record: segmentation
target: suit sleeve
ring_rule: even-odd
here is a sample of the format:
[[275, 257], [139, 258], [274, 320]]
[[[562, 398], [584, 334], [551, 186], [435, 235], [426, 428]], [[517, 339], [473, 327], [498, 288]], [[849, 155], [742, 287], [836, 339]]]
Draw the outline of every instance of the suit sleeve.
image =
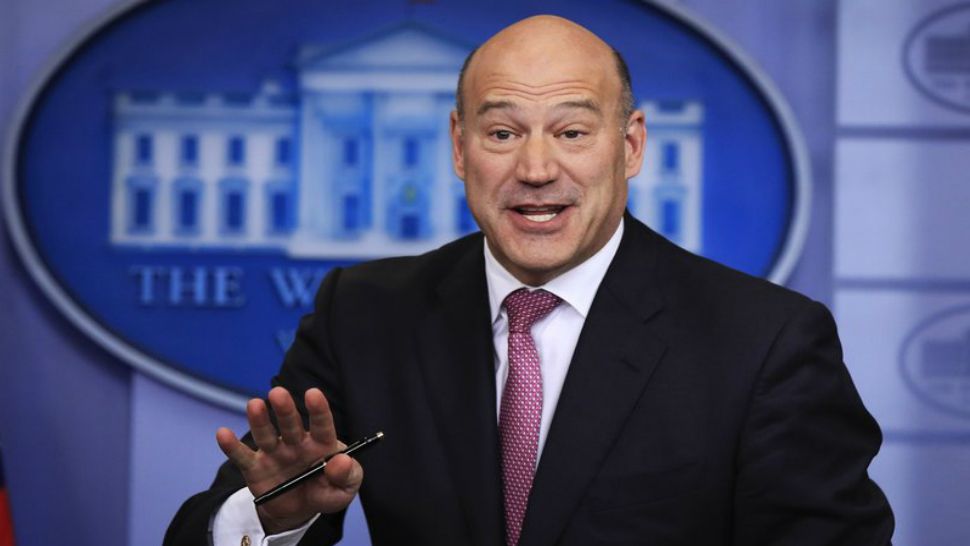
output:
[[[303, 397], [306, 390], [313, 387], [321, 388], [328, 400], [334, 419], [338, 437], [344, 439], [344, 411], [339, 387], [340, 375], [331, 347], [331, 316], [341, 270], [335, 267], [325, 278], [316, 296], [314, 312], [301, 319], [294, 341], [287, 353], [279, 373], [272, 381], [273, 386], [282, 386], [289, 390], [307, 426], [308, 419]], [[219, 469], [215, 479], [209, 489], [188, 499], [179, 510], [167, 530], [163, 544], [167, 546], [206, 546], [211, 544], [211, 526], [214, 515], [229, 496], [245, 485], [242, 475], [232, 463], [227, 461]], [[336, 544], [342, 536], [342, 527], [345, 511], [334, 514], [325, 514], [312, 525], [299, 544], [304, 545]], [[251, 447], [256, 448], [249, 433], [242, 440]]]
[[893, 515], [883, 493], [866, 472], [882, 441], [878, 425], [864, 407], [842, 360], [842, 352], [834, 321], [824, 306], [813, 302], [802, 307], [779, 331], [766, 357], [750, 403], [738, 453], [738, 470], [735, 494], [734, 545], [889, 545], [894, 526]]

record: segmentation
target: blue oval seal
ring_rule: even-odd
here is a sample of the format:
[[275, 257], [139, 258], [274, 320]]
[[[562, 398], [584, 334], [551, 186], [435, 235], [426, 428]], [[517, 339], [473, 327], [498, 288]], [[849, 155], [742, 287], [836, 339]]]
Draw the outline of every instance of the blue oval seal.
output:
[[649, 132], [644, 171], [630, 182], [629, 211], [683, 247], [755, 275], [782, 283], [798, 259], [808, 220], [809, 164], [791, 114], [771, 84], [732, 44], [679, 8], [650, 2], [568, 0], [557, 2], [422, 3], [393, 0], [355, 3], [175, 0], [138, 3], [113, 12], [56, 60], [23, 104], [7, 153], [3, 203], [11, 237], [30, 274], [62, 313], [108, 351], [161, 381], [220, 405], [242, 409], [246, 397], [264, 392], [301, 315], [311, 309], [315, 290], [329, 268], [384, 256], [423, 252], [476, 229], [450, 164], [447, 123], [459, 67], [471, 49], [504, 26], [531, 14], [553, 12], [583, 24], [615, 46], [627, 59]]
[[957, 111], [970, 112], [970, 3], [962, 3], [942, 9], [926, 17], [916, 25], [906, 38], [903, 49], [903, 64], [908, 78], [919, 91], [938, 104]]
[[970, 305], [950, 308], [931, 316], [916, 326], [903, 342], [899, 353], [901, 373], [909, 388], [925, 403], [945, 412], [963, 417], [970, 417]]

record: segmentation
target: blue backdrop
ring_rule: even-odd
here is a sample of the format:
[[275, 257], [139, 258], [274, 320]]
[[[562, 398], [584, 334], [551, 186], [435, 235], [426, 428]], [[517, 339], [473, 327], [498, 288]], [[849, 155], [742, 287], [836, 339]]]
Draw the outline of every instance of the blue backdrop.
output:
[[[970, 432], [962, 400], [945, 397], [945, 388], [962, 389], [965, 375], [927, 360], [924, 340], [958, 346], [968, 328], [967, 315], [956, 312], [970, 300], [970, 273], [960, 250], [969, 226], [961, 203], [970, 202], [963, 173], [970, 172], [962, 151], [970, 138], [970, 116], [935, 101], [908, 80], [902, 59], [908, 36], [946, 6], [943, 2], [869, 1], [800, 0], [789, 2], [687, 0], [680, 2], [741, 46], [777, 84], [805, 134], [814, 174], [810, 225], [802, 258], [786, 284], [834, 307], [839, 320], [848, 364], [866, 402], [885, 430], [887, 441], [872, 470], [897, 510], [899, 544], [966, 544], [970, 536], [961, 508], [970, 501]], [[156, 544], [179, 502], [207, 483], [221, 458], [212, 436], [219, 425], [245, 430], [239, 414], [204, 403], [137, 373], [78, 332], [43, 296], [4, 237], [0, 261], [0, 439], [18, 543], [27, 546], [58, 544]], [[95, 90], [138, 87], [172, 90], [172, 79], [152, 80], [159, 66], [175, 69], [212, 89], [258, 87], [253, 74], [276, 73], [288, 54], [279, 36], [336, 43], [358, 37], [345, 28], [327, 28], [310, 19], [296, 25], [279, 15], [279, 4], [247, 3], [239, 9], [260, 11], [260, 26], [244, 27], [251, 12], [219, 20], [228, 28], [241, 24], [238, 41], [219, 42], [203, 56], [190, 38], [214, 22], [206, 12], [217, 8], [217, 2], [169, 3], [168, 11], [191, 10], [182, 27], [129, 23], [111, 37], [128, 50], [66, 74], [38, 130], [54, 131], [66, 142], [84, 143], [90, 126], [109, 130], [105, 99], [72, 92], [71, 81], [96, 82]], [[7, 0], [0, 21], [0, 124], [8, 128], [18, 106], [57, 52], [118, 4], [111, 1]], [[497, 17], [490, 7], [427, 6], [402, 1], [373, 4], [354, 2], [317, 3], [329, 14], [391, 24], [405, 17], [435, 19], [475, 43], [483, 37], [481, 27], [449, 13], [478, 9], [482, 21]], [[75, 218], [77, 230], [108, 232], [105, 215], [91, 221], [76, 213], [94, 202], [107, 203], [106, 188], [89, 187], [81, 175], [70, 198], [39, 194], [37, 218], [50, 214]], [[104, 169], [106, 150], [65, 158], [55, 146], [32, 150], [33, 168], [59, 179]], [[587, 18], [603, 35], [630, 36], [647, 28], [608, 29], [617, 18], [642, 25], [623, 11], [643, 9], [634, 2], [615, 2], [609, 15], [597, 15], [601, 3], [576, 3], [561, 12]], [[80, 271], [87, 268], [92, 283], [105, 282], [98, 268], [110, 251], [86, 245], [79, 231], [78, 241], [47, 241]], [[709, 89], [710, 119], [725, 119], [746, 102], [740, 95], [718, 95]], [[743, 152], [719, 150], [725, 177], [746, 173]], [[239, 49], [248, 51], [244, 65], [207, 76], [205, 62], [234, 63]], [[722, 229], [704, 235], [711, 248], [731, 248], [733, 231]], [[357, 513], [350, 519], [347, 543], [366, 544], [366, 531]], [[521, 2], [501, 14], [509, 20], [535, 12], [536, 5]], [[707, 88], [704, 81], [686, 80], [678, 84], [687, 96]], [[752, 258], [734, 265], [763, 275], [763, 258]], [[111, 62], [140, 67], [120, 82]], [[651, 96], [651, 78], [638, 78], [638, 96]], [[665, 59], [663, 48], [651, 50], [650, 60]], [[729, 225], [754, 231], [759, 223]], [[165, 41], [166, 47], [151, 48], [151, 40]], [[616, 43], [622, 49], [638, 47], [636, 43]], [[707, 199], [731, 199], [713, 192]]]

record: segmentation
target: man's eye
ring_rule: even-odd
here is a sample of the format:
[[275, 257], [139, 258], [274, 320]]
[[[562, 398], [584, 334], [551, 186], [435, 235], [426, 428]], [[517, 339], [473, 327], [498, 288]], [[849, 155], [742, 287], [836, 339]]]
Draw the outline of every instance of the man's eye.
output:
[[562, 133], [563, 137], [567, 139], [572, 140], [576, 139], [582, 136], [582, 132], [578, 130], [567, 130]]
[[512, 132], [505, 130], [498, 130], [493, 132], [493, 136], [498, 140], [502, 141], [509, 140], [512, 136]]

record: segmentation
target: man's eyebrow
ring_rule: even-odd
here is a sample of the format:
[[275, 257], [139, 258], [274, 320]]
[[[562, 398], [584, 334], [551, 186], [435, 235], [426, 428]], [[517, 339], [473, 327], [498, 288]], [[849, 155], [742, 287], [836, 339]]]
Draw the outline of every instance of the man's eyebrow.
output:
[[600, 108], [592, 99], [584, 99], [580, 100], [575, 100], [565, 101], [557, 104], [553, 107], [558, 110], [567, 109], [585, 109], [597, 114], [602, 113]]
[[514, 110], [518, 109], [518, 105], [510, 101], [504, 100], [499, 100], [497, 101], [484, 101], [479, 107], [476, 112], [476, 115], [480, 116], [493, 109], [503, 109]]

